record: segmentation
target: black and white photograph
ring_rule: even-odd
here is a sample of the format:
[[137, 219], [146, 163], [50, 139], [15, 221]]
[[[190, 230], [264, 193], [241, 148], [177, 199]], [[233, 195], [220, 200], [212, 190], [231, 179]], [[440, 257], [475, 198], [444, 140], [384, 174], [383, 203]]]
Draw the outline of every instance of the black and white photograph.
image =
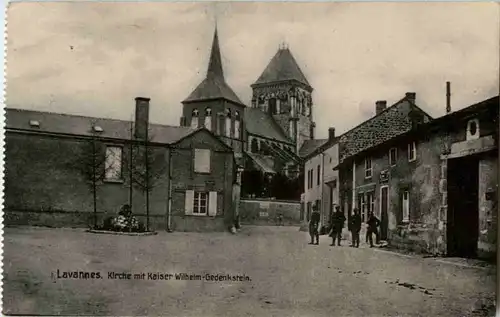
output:
[[238, 316], [320, 317], [409, 316], [484, 317], [496, 314], [498, 212], [500, 73], [500, 4], [491, 2], [142, 2], [18, 2], [9, 3], [6, 12], [2, 315], [10, 316], [175, 316], [189, 317]]

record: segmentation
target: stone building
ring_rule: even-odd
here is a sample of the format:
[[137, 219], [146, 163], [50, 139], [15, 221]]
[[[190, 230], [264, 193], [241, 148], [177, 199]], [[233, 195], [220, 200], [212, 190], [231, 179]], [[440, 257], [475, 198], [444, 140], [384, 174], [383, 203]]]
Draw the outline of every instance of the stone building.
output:
[[283, 174], [292, 179], [297, 179], [301, 172], [302, 159], [300, 155], [302, 146], [308, 147], [307, 141], [314, 139], [314, 130], [312, 93], [313, 89], [307, 80], [289, 49], [281, 46], [259, 78], [252, 85], [252, 100], [250, 106], [246, 106], [226, 82], [223, 69], [218, 34], [215, 30], [206, 77], [183, 102], [181, 125], [194, 128], [203, 126], [212, 131], [228, 145], [234, 149], [238, 164], [245, 169], [242, 192], [246, 191], [245, 182], [264, 184], [255, 189], [259, 190], [277, 174]]
[[[409, 119], [405, 129], [401, 129], [360, 150], [354, 151], [345, 151], [346, 144], [340, 146], [341, 163], [338, 167], [342, 194], [342, 202], [350, 213], [351, 206], [359, 207], [365, 219], [368, 212], [373, 211], [381, 221], [381, 238], [393, 246], [425, 253], [469, 257], [487, 257], [495, 254], [496, 234], [497, 163], [498, 159], [496, 136], [498, 132], [498, 110], [499, 98], [495, 97], [433, 120], [423, 113], [425, 119], [413, 125]], [[390, 125], [379, 123], [384, 129], [395, 124], [395, 120]], [[349, 143], [355, 143], [348, 132], [344, 141], [351, 137]], [[407, 98], [399, 105], [409, 104]]]
[[[354, 207], [358, 208], [361, 213], [362, 220], [366, 221], [368, 212], [372, 211], [375, 207], [376, 189], [376, 184], [380, 174], [374, 174], [374, 162], [366, 152], [372, 148], [392, 139], [397, 136], [407, 132], [421, 124], [428, 122], [433, 119], [415, 104], [416, 93], [407, 93], [406, 96], [388, 108], [385, 100], [378, 100], [375, 105], [375, 115], [369, 119], [343, 134], [339, 138], [339, 164], [336, 168], [339, 172], [339, 193], [343, 210], [350, 216]], [[385, 229], [387, 225], [387, 218], [385, 212], [380, 216]], [[385, 191], [381, 194], [386, 195]]]
[[[92, 225], [95, 205], [98, 222], [102, 223], [103, 217], [115, 215], [123, 204], [131, 204], [134, 215], [146, 223], [146, 208], [145, 188], [149, 188], [149, 227], [158, 230], [166, 229], [184, 231], [224, 230], [234, 223], [234, 213], [232, 192], [236, 177], [233, 151], [205, 128], [196, 129], [149, 124], [149, 98], [136, 98], [136, 122], [14, 109], [6, 109], [5, 186], [5, 225], [31, 225], [85, 227]], [[139, 168], [148, 162], [148, 177], [143, 179], [144, 171]], [[96, 180], [96, 200], [94, 201], [93, 180]], [[146, 183], [146, 187], [137, 185]]]

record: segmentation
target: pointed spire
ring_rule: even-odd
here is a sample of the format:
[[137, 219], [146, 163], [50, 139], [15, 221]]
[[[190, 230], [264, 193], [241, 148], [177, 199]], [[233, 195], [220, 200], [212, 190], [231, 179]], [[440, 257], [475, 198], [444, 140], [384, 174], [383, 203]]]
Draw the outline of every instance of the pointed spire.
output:
[[206, 77], [183, 102], [184, 103], [212, 99], [216, 99], [220, 98], [228, 100], [240, 105], [245, 106], [231, 88], [225, 81], [223, 72], [221, 55], [218, 38], [217, 26], [215, 29], [209, 63]]
[[223, 69], [218, 37], [217, 25], [216, 24], [213, 40], [211, 53], [207, 72], [207, 78], [213, 78], [224, 79]]

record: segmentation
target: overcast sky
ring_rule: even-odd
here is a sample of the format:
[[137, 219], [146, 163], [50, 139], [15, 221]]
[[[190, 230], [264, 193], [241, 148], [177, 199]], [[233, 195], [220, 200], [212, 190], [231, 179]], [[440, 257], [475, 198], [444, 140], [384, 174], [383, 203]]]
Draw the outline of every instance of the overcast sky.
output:
[[373, 115], [377, 99], [387, 100], [389, 105], [400, 99], [407, 92], [417, 92], [417, 104], [434, 117], [445, 113], [445, 81], [451, 81], [453, 111], [498, 94], [499, 88], [499, 5], [494, 3], [219, 3], [80, 3], [10, 3], [8, 11], [8, 23], [6, 104], [10, 107], [124, 119], [131, 119], [134, 107], [134, 97], [151, 97], [151, 122], [178, 125], [182, 102], [205, 76], [216, 16], [226, 81], [248, 106], [251, 98], [250, 85], [257, 79], [282, 42], [286, 42], [313, 87], [314, 114], [317, 125], [317, 137], [326, 137], [328, 127], [334, 126], [340, 134]]

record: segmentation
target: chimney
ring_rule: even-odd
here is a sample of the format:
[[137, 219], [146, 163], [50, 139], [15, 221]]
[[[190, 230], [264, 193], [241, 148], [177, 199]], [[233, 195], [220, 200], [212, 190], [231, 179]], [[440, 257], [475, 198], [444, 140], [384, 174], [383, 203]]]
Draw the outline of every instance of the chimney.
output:
[[310, 139], [313, 140], [314, 140], [315, 136], [314, 134], [315, 130], [315, 122], [312, 122], [310, 126]]
[[414, 92], [407, 92], [406, 94], [406, 98], [410, 103], [415, 104], [416, 98], [416, 93]]
[[335, 129], [334, 127], [330, 127], [328, 130], [328, 140], [331, 141], [335, 138]]
[[385, 100], [378, 100], [380, 101], [376, 101], [376, 115], [380, 114], [380, 113], [386, 109], [387, 105], [387, 101]]
[[150, 98], [139, 97], [135, 98], [136, 103], [135, 116], [135, 138], [139, 139], [146, 140], [148, 135], [149, 121], [149, 104]]
[[447, 81], [446, 84], [446, 112], [447, 114], [451, 112], [451, 85], [449, 81]]

